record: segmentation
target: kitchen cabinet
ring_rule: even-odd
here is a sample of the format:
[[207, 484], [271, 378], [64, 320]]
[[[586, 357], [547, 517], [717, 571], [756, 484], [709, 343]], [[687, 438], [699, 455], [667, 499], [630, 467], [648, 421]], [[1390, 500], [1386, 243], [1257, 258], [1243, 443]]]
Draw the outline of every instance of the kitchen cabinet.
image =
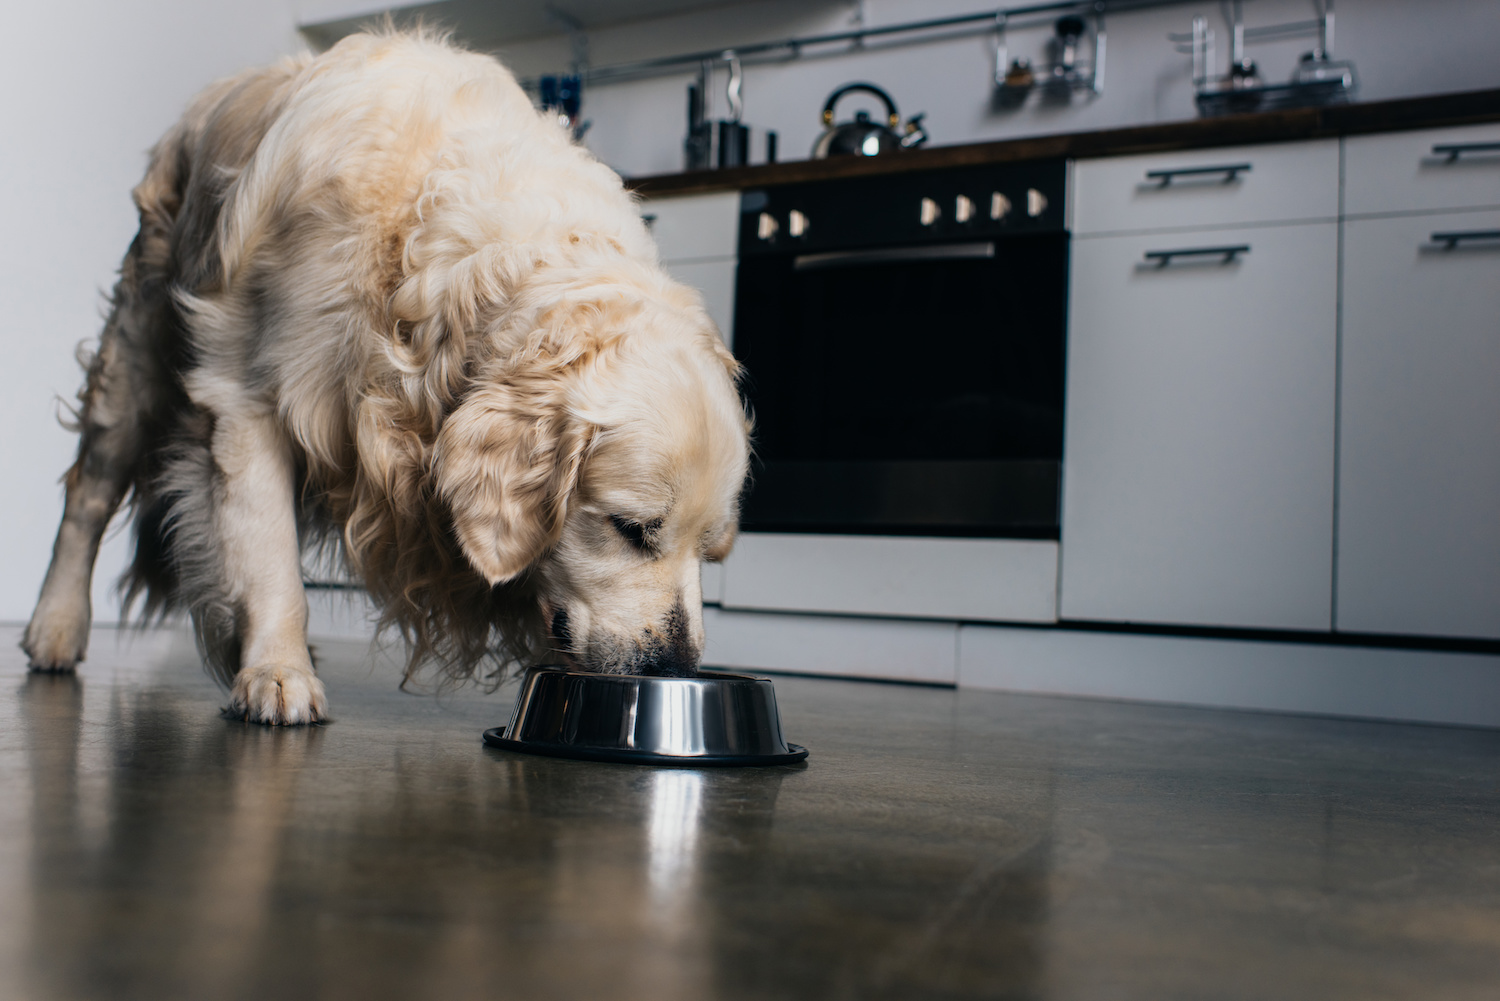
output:
[[725, 565], [721, 598], [725, 609], [838, 613], [982, 621], [1055, 622], [1058, 544], [1050, 540], [974, 539], [790, 534], [743, 532]]
[[679, 262], [664, 262], [663, 266], [674, 279], [699, 291], [703, 298], [706, 310], [728, 346], [733, 347], [732, 338], [737, 261], [733, 258], [721, 260], [702, 260]]
[[[1500, 233], [1500, 210], [1346, 219], [1344, 251], [1336, 628], [1356, 632], [1500, 638], [1500, 239], [1434, 243], [1433, 233]], [[1500, 191], [1500, 157], [1488, 164], [1496, 191]], [[1432, 145], [1424, 138], [1410, 153]], [[1359, 162], [1351, 149], [1351, 174]]]
[[740, 196], [736, 190], [704, 194], [657, 198], [642, 202], [641, 210], [658, 248], [660, 259], [664, 261], [678, 261], [731, 258], [735, 256], [737, 247]]
[[699, 291], [709, 314], [727, 344], [732, 343], [739, 209], [739, 193], [732, 191], [654, 199], [643, 203], [641, 210], [656, 240], [661, 264], [675, 279]]
[[[1062, 618], [1500, 639], [1500, 253], [1500, 204], [1500, 125], [1357, 136], [1344, 141], [1343, 161], [1329, 161], [1329, 142], [1113, 159], [1077, 164], [1060, 608]], [[1146, 184], [1147, 173], [1240, 165], [1251, 168], [1182, 190]], [[1146, 265], [1146, 251], [1216, 246], [1250, 246], [1236, 255], [1175, 258], [1165, 267]], [[1325, 220], [1339, 162], [1344, 178], [1338, 230]], [[1288, 211], [1307, 214], [1298, 225], [1279, 221]]]
[[[1500, 124], [1097, 159], [1072, 164], [1068, 210], [1073, 232], [1061, 544], [1054, 578], [1044, 542], [748, 535], [728, 564], [704, 578], [727, 614], [872, 615], [989, 622], [1078, 620], [1188, 626], [1500, 639], [1500, 240], [1433, 240], [1433, 233], [1500, 232]], [[700, 291], [727, 336], [734, 301], [736, 194], [652, 200], [664, 265]]]
[[[1060, 592], [1062, 618], [1324, 631], [1331, 627], [1338, 238], [1336, 222], [1081, 238], [1073, 241]], [[1152, 253], [1217, 248], [1242, 250], [1174, 257], [1165, 265]]]
[[955, 683], [959, 624], [951, 621], [927, 621], [800, 614], [792, 615], [710, 608], [704, 610], [706, 645], [703, 662], [711, 667], [750, 672], [773, 671], [921, 682], [951, 685]]

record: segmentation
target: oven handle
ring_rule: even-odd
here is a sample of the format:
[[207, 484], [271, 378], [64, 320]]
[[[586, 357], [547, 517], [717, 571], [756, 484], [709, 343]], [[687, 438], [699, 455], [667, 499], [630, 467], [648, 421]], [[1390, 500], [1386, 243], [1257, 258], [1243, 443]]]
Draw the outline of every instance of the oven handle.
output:
[[995, 257], [995, 244], [991, 241], [846, 251], [827, 252], [797, 255], [793, 260], [793, 269], [798, 271], [877, 264], [991, 258]]

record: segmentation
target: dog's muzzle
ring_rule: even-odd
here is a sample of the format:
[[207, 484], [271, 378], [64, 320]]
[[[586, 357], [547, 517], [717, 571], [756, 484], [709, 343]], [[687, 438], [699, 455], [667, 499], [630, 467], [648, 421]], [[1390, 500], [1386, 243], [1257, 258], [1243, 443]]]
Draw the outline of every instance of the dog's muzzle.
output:
[[701, 652], [692, 641], [691, 624], [684, 605], [680, 601], [669, 611], [661, 627], [643, 631], [639, 637], [586, 641], [581, 649], [577, 644], [567, 612], [561, 609], [553, 613], [548, 627], [555, 651], [577, 669], [593, 673], [626, 674], [666, 677], [689, 677], [697, 675]]

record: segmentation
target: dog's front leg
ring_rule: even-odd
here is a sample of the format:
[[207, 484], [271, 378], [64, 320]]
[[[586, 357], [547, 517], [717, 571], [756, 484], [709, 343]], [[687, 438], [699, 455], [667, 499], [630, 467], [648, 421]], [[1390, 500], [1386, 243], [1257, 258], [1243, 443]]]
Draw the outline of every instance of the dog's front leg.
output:
[[236, 610], [240, 635], [240, 667], [232, 682], [230, 715], [273, 725], [315, 723], [326, 717], [325, 687], [315, 675], [307, 643], [307, 603], [302, 583], [295, 509], [295, 472], [289, 446], [272, 414], [243, 410], [233, 413], [217, 412], [212, 445], [214, 461], [222, 476], [215, 516], [225, 592]]

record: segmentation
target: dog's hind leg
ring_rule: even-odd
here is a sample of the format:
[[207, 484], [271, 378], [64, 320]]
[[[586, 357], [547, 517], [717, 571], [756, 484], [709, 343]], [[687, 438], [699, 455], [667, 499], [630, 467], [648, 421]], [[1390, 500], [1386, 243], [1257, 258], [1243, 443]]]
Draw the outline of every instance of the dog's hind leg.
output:
[[155, 402], [150, 384], [143, 374], [151, 359], [144, 357], [160, 317], [160, 303], [141, 289], [138, 279], [139, 240], [127, 257], [97, 354], [89, 365], [79, 418], [80, 444], [76, 461], [67, 473], [65, 509], [39, 599], [21, 643], [35, 671], [70, 671], [84, 658], [91, 621], [91, 578], [100, 542], [110, 520], [133, 483], [141, 459], [146, 415]]

